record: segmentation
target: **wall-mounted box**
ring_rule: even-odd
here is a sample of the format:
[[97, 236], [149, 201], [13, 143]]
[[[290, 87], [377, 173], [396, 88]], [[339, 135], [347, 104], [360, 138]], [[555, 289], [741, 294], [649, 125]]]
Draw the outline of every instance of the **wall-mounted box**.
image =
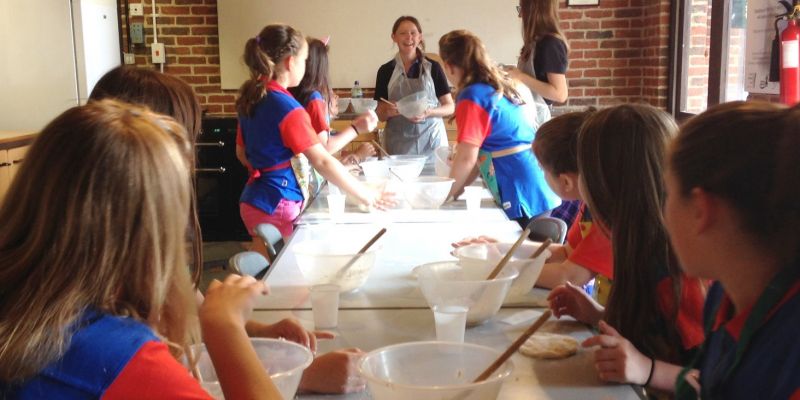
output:
[[130, 28], [130, 34], [132, 43], [139, 44], [143, 44], [144, 40], [143, 23], [131, 23]]

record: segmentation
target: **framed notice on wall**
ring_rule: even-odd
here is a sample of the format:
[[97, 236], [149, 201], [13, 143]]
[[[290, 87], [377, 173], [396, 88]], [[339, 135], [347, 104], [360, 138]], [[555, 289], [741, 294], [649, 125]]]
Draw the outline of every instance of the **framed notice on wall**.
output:
[[[772, 42], [775, 37], [775, 29], [774, 24], [775, 16], [785, 11], [777, 1], [771, 0], [749, 0], [747, 8], [747, 21], [745, 67], [745, 91], [752, 93], [779, 94], [779, 83], [769, 80], [770, 60], [772, 56]], [[779, 30], [785, 27], [785, 23], [779, 25]]]
[[599, 0], [567, 0], [567, 4], [568, 6], [577, 5], [599, 5]]

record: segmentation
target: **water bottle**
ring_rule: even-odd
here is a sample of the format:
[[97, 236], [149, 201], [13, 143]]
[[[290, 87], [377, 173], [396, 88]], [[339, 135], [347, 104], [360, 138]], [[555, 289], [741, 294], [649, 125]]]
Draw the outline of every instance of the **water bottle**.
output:
[[354, 81], [354, 85], [351, 90], [351, 97], [354, 98], [361, 98], [363, 97], [363, 93], [362, 89], [358, 80]]

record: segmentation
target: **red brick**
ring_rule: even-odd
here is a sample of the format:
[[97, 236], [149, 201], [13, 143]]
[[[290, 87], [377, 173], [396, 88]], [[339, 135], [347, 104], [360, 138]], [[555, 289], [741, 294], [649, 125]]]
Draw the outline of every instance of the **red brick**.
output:
[[583, 71], [583, 76], [586, 77], [598, 78], [603, 77], [608, 77], [612, 75], [612, 71], [608, 69], [588, 69]]
[[179, 59], [179, 63], [182, 64], [206, 64], [207, 61], [205, 57], [180, 57]]
[[172, 15], [190, 15], [190, 8], [185, 6], [172, 6], [174, 7], [160, 6], [159, 10], [161, 14]]
[[205, 18], [202, 16], [183, 16], [175, 18], [175, 23], [179, 25], [201, 25], [205, 23]]
[[217, 10], [216, 6], [194, 6], [190, 8], [193, 15], [217, 15]]
[[206, 36], [217, 36], [218, 34], [218, 29], [215, 27], [211, 27], [200, 26], [196, 27], [192, 27], [191, 30], [191, 35]]
[[184, 37], [178, 37], [177, 40], [177, 44], [182, 45], [202, 45], [206, 44], [205, 38], [203, 37], [191, 36], [188, 36]]
[[196, 47], [192, 47], [192, 54], [195, 55], [215, 55], [219, 54], [218, 47], [214, 46], [194, 46]]

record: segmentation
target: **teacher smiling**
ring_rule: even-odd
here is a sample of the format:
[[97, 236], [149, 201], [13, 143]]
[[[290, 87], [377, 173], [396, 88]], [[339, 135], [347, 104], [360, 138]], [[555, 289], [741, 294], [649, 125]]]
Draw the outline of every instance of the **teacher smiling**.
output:
[[[385, 144], [388, 152], [392, 154], [409, 154], [430, 155], [436, 147], [448, 145], [446, 131], [442, 117], [454, 113], [454, 103], [447, 80], [440, 64], [423, 55], [424, 44], [421, 27], [417, 19], [411, 16], [402, 16], [394, 22], [391, 38], [398, 47], [398, 52], [394, 59], [381, 66], [378, 70], [374, 97], [379, 103], [376, 111], [380, 120], [387, 121], [385, 129]], [[425, 105], [419, 115], [402, 115], [394, 103], [410, 95], [417, 95]]]

